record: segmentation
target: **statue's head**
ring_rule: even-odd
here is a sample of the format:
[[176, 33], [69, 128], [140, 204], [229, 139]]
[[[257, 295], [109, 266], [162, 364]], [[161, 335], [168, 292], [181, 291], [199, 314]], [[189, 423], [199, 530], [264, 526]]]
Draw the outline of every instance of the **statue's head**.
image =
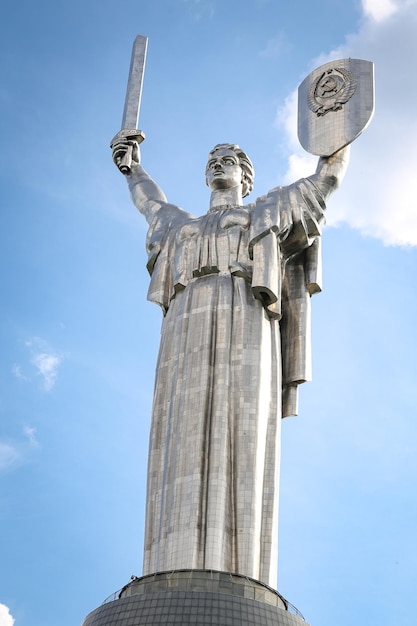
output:
[[[240, 173], [238, 175], [242, 186], [242, 197], [246, 197], [251, 191], [253, 187], [254, 175], [254, 170], [252, 162], [243, 150], [236, 144], [218, 144], [209, 152], [206, 170], [206, 184], [211, 187], [209, 173], [209, 171], [220, 157], [223, 162], [227, 165], [228, 156], [230, 159], [230, 165], [232, 166], [233, 159], [240, 167]], [[220, 163], [216, 166], [220, 167]], [[233, 177], [233, 173], [231, 170], [231, 174]]]

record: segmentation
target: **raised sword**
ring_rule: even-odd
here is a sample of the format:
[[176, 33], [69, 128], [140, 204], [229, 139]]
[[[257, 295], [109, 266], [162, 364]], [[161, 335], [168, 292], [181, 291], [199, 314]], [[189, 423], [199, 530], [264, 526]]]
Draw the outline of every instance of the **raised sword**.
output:
[[[143, 81], [147, 50], [148, 38], [142, 35], [137, 35], [133, 43], [131, 60], [126, 93], [121, 129], [111, 141], [110, 146], [112, 149], [118, 143], [129, 141], [136, 141], [139, 145], [145, 138], [144, 132], [138, 129], [139, 116], [142, 92]], [[134, 144], [130, 144], [122, 158], [118, 164], [120, 171], [124, 174], [129, 174], [131, 170], [133, 145]]]

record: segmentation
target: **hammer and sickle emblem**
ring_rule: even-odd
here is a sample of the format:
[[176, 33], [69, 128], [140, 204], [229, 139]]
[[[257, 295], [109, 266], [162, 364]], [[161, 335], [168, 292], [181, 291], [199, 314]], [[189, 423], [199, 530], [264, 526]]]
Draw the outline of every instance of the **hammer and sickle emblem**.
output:
[[308, 101], [308, 107], [320, 117], [331, 111], [337, 111], [343, 108], [343, 105], [350, 100], [356, 89], [357, 82], [352, 73], [343, 68], [333, 68], [322, 73], [313, 83], [310, 89]]
[[338, 92], [338, 86], [337, 82], [334, 77], [330, 76], [324, 79], [317, 87], [317, 94], [321, 97], [328, 97]]

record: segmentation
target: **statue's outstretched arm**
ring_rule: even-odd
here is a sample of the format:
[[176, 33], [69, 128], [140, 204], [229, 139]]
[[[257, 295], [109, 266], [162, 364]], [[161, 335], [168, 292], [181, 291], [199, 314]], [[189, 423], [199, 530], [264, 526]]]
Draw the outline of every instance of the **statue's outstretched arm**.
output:
[[150, 223], [162, 204], [166, 204], [167, 200], [165, 194], [159, 186], [149, 175], [140, 164], [140, 151], [137, 141], [123, 140], [112, 146], [112, 155], [114, 163], [118, 166], [123, 159], [127, 151], [132, 150], [132, 161], [129, 173], [125, 174], [133, 202], [138, 210], [145, 216], [146, 220]]
[[131, 168], [131, 173], [126, 177], [133, 202], [139, 211], [145, 216], [146, 220], [150, 223], [155, 215], [161, 207], [161, 204], [167, 204], [166, 196], [159, 186], [143, 168], [139, 163]]
[[308, 178], [319, 188], [325, 199], [334, 191], [338, 188], [346, 172], [349, 160], [350, 152], [350, 146], [347, 146], [329, 157], [320, 157], [315, 174]]

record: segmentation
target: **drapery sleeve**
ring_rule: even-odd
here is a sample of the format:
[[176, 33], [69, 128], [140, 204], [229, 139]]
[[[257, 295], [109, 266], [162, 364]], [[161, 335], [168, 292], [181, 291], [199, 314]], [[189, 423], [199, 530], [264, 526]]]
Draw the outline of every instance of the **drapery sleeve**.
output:
[[179, 227], [192, 216], [176, 206], [168, 203], [161, 203], [161, 208], [155, 215], [149, 226], [146, 243], [148, 257], [147, 268], [151, 278], [147, 296], [148, 300], [157, 304], [161, 307], [165, 316], [168, 309], [170, 302], [174, 296], [174, 263], [176, 244], [176, 233]]
[[[321, 234], [320, 223], [324, 221], [325, 204], [322, 195], [315, 185], [307, 179], [302, 179], [287, 187], [278, 187], [272, 190], [265, 196], [258, 198], [252, 206], [252, 219], [249, 248], [250, 255], [253, 260], [253, 268], [252, 287], [255, 297], [262, 300], [272, 317], [280, 318], [282, 314], [281, 305], [281, 298], [286, 262], [301, 251], [308, 250]], [[306, 254], [309, 258], [308, 267], [308, 282], [317, 280], [319, 275], [318, 246]]]
[[262, 301], [271, 318], [280, 319], [282, 361], [282, 417], [297, 414], [298, 394], [297, 389], [299, 384], [311, 379], [310, 295], [321, 290], [321, 253], [320, 246], [321, 224], [324, 220], [325, 203], [322, 193], [309, 179], [302, 179], [289, 186], [273, 189], [268, 195], [260, 198], [254, 204], [251, 230], [250, 253], [253, 260], [253, 270], [252, 285], [254, 296]]

